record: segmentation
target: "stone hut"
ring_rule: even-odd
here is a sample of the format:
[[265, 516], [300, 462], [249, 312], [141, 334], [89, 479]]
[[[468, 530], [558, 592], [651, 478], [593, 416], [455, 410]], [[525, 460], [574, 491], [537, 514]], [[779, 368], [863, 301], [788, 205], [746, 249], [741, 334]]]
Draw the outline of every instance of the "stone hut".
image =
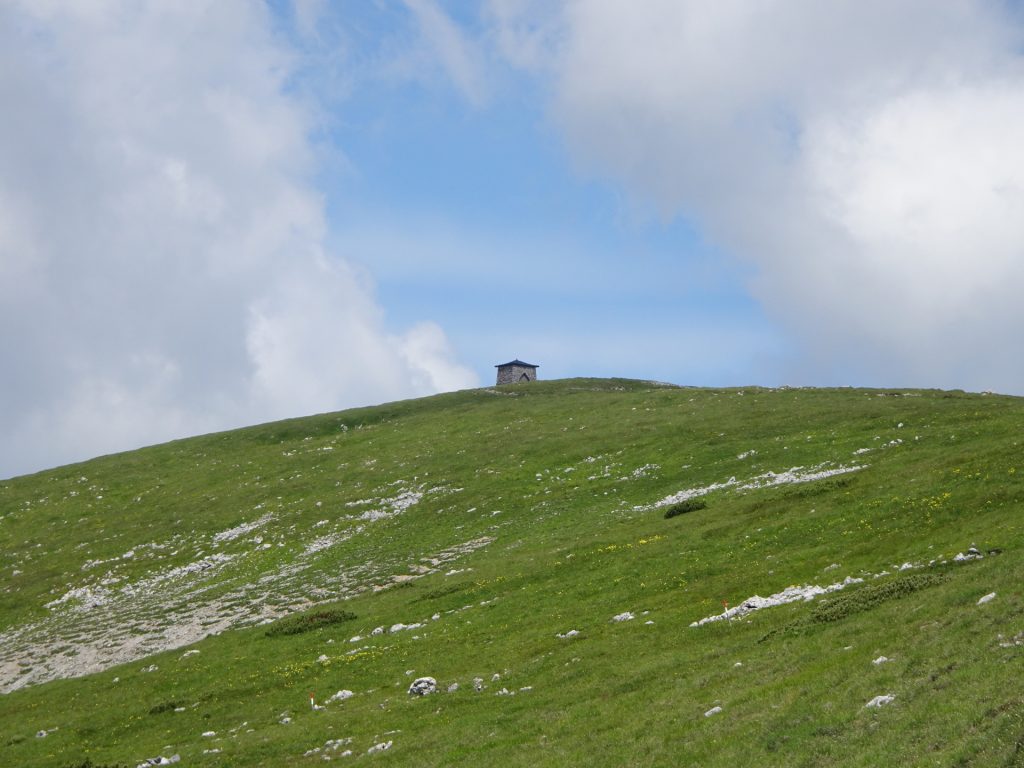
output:
[[500, 385], [503, 384], [533, 381], [537, 380], [536, 369], [540, 366], [527, 363], [517, 359], [503, 364], [496, 365], [497, 371], [497, 379], [496, 384]]

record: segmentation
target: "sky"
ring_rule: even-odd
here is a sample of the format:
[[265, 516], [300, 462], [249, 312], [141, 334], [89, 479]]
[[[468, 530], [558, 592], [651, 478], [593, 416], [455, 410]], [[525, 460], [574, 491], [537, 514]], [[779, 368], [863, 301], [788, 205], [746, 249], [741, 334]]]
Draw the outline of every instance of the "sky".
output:
[[0, 478], [172, 439], [284, 418], [492, 384], [495, 364], [518, 358], [540, 365], [539, 377], [620, 376], [698, 385], [937, 387], [1024, 394], [1024, 122], [1024, 9], [1011, 0], [718, 0], [463, 0], [183, 0], [0, 0]]

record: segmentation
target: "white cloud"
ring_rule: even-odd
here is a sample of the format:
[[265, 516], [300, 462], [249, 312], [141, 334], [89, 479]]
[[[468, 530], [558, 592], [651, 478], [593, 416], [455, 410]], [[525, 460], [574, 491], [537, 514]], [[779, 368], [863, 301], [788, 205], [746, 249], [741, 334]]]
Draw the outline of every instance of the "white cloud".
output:
[[323, 20], [328, 8], [327, 0], [292, 0], [291, 7], [297, 32], [304, 37], [310, 39], [318, 39], [320, 34], [319, 27]]
[[537, 73], [545, 73], [552, 65], [552, 55], [558, 44], [558, 37], [561, 31], [560, 16], [560, 5], [544, 0], [488, 0], [484, 7], [484, 15], [493, 37], [490, 42], [500, 54], [516, 67]]
[[0, 8], [0, 224], [0, 351], [5, 384], [0, 399], [0, 476], [207, 430], [474, 384], [473, 376], [454, 362], [440, 329], [424, 360], [411, 359], [408, 339], [387, 329], [368, 280], [323, 251], [325, 228], [322, 200], [309, 180], [316, 161], [309, 147], [310, 111], [287, 93], [296, 58], [272, 35], [269, 11], [260, 4], [245, 2], [147, 4], [113, 1], [92, 3], [9, 3]]
[[441, 328], [436, 323], [419, 323], [397, 340], [404, 362], [414, 373], [414, 383], [422, 393], [437, 391], [449, 391], [466, 388], [468, 382], [474, 382], [476, 378], [474, 373], [465, 367], [453, 365], [451, 361], [453, 354], [447, 339]]
[[[820, 3], [801, 0], [765, 3], [650, 0], [641, 3], [579, 2], [568, 4], [546, 56], [556, 83], [553, 113], [582, 172], [615, 179], [668, 215], [694, 216], [713, 239], [758, 267], [755, 294], [807, 344], [806, 374], [817, 381], [849, 377], [844, 383], [909, 383], [1023, 391], [1024, 364], [1007, 352], [1024, 332], [1022, 226], [1024, 219], [1024, 157], [1018, 136], [1024, 127], [1024, 70], [1020, 53], [1024, 30], [1007, 5], [980, 0]], [[528, 23], [528, 10], [498, 17], [504, 27]]]
[[483, 55], [476, 43], [466, 36], [433, 0], [404, 0], [406, 6], [415, 16], [422, 36], [445, 72], [462, 96], [474, 106], [481, 106], [486, 103], [489, 94], [484, 69]]

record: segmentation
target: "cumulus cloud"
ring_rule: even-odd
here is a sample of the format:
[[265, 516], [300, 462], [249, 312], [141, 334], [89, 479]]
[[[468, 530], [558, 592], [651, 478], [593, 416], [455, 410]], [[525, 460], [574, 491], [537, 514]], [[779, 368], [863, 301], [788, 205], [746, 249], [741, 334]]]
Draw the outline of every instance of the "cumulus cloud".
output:
[[751, 288], [769, 311], [804, 342], [806, 375], [817, 382], [913, 384], [1024, 391], [1024, 362], [1010, 351], [1024, 332], [1024, 305], [1016, 298], [1024, 288], [1024, 156], [1018, 136], [1024, 127], [1024, 79], [1021, 21], [1007, 4], [978, 0], [933, 3], [926, 0], [750, 3], [740, 1], [648, 0], [639, 3], [577, 2], [566, 5], [542, 57], [534, 50], [537, 38], [516, 33], [531, 26], [529, 4], [493, 0], [502, 39], [530, 61], [542, 61], [553, 86], [552, 111], [582, 172], [615, 180], [668, 215], [692, 216], [715, 241], [758, 268]]
[[310, 111], [289, 92], [295, 57], [272, 33], [269, 12], [262, 4], [228, 0], [209, 3], [109, 3], [11, 2], [0, 7], [0, 267], [0, 352], [5, 370], [0, 409], [0, 476], [201, 431], [473, 385], [474, 375], [456, 363], [440, 329], [413, 328], [404, 334], [388, 331], [368, 279], [325, 250], [324, 203], [310, 181], [316, 160], [308, 142]]

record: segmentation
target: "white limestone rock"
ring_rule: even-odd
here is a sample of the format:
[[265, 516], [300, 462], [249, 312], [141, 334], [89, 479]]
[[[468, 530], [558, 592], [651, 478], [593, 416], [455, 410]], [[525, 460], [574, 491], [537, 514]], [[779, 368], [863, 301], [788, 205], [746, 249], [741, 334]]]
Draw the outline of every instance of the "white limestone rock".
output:
[[431, 677], [420, 677], [413, 681], [407, 692], [411, 695], [425, 696], [436, 692], [437, 684], [435, 679]]
[[887, 694], [883, 695], [880, 695], [873, 698], [865, 705], [865, 708], [880, 708], [891, 703], [895, 698], [895, 696], [891, 694]]

